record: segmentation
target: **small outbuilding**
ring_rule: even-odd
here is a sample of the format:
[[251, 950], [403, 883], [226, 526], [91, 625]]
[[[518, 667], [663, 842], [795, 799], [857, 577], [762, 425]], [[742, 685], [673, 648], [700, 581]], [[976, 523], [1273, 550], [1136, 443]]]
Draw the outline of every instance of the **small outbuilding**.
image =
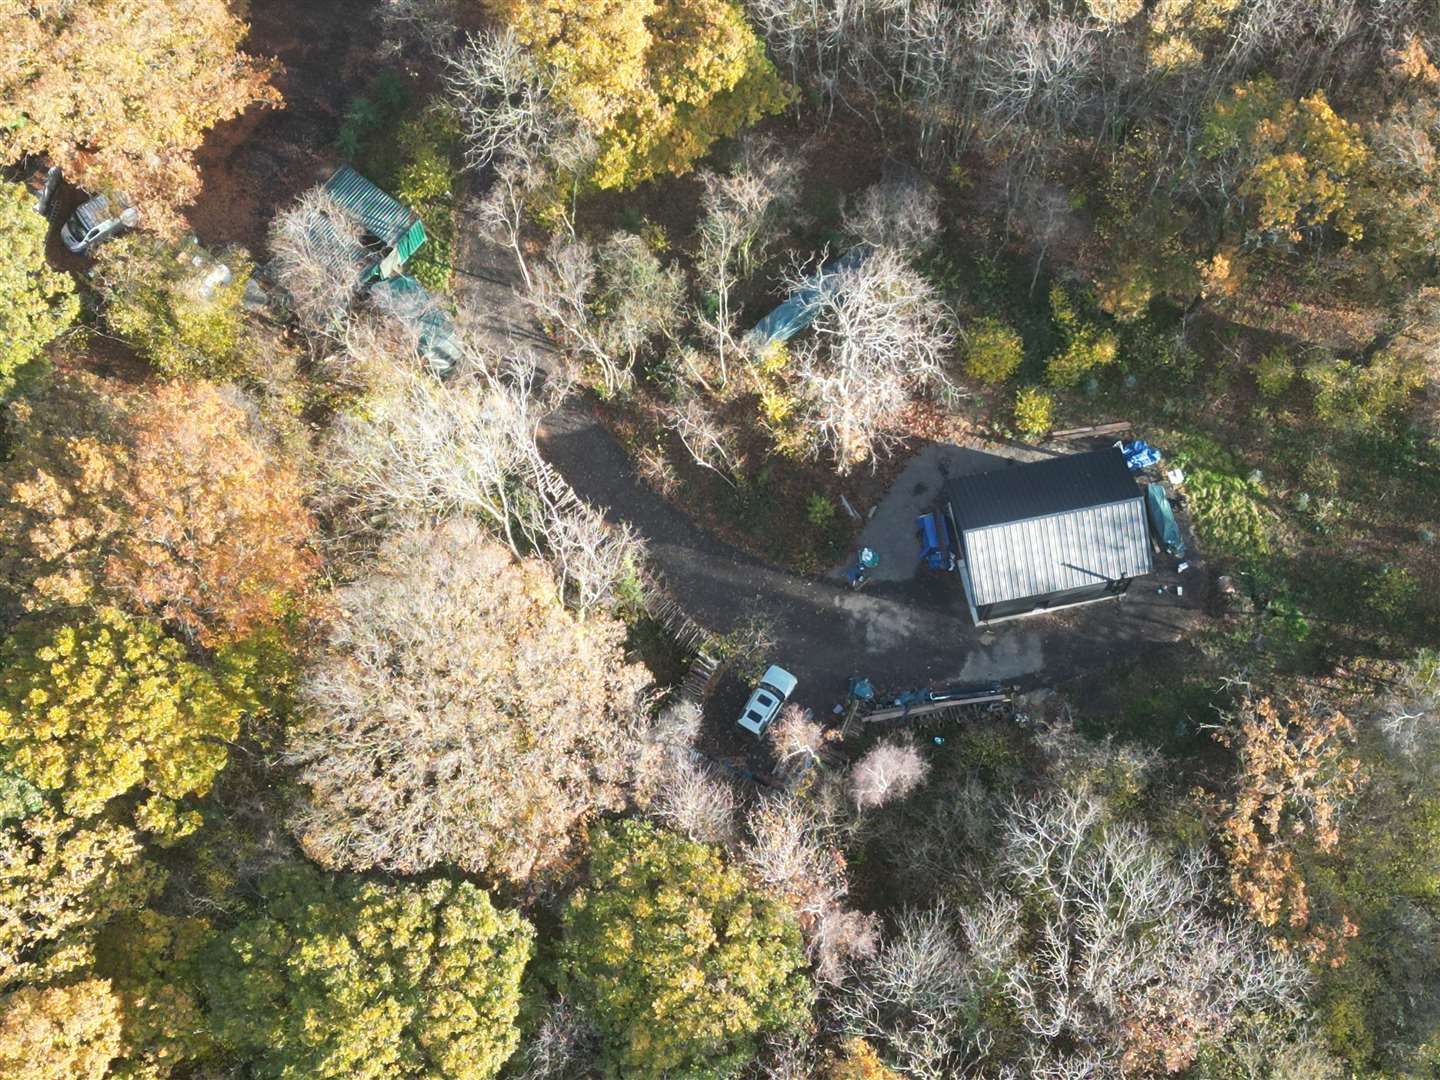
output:
[[397, 275], [405, 263], [426, 240], [425, 228], [417, 215], [347, 164], [339, 168], [324, 184], [324, 191], [360, 223], [370, 241], [365, 257], [364, 280], [385, 279]]
[[1121, 450], [1114, 448], [1005, 467], [994, 471], [953, 478], [947, 484], [948, 511], [958, 547], [960, 573], [973, 619], [977, 624], [1124, 595], [1135, 578], [1150, 574], [1153, 570], [1144, 493], [1130, 473]]

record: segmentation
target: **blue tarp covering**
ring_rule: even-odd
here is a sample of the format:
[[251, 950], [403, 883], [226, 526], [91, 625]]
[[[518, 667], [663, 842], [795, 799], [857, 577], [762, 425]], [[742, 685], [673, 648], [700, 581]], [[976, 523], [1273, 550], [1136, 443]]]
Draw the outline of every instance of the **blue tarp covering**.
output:
[[1152, 483], [1146, 486], [1146, 497], [1149, 519], [1155, 535], [1164, 550], [1173, 557], [1184, 558], [1185, 554], [1184, 544], [1168, 498], [1160, 484]]
[[917, 517], [916, 522], [921, 548], [920, 558], [931, 569], [946, 571], [953, 570], [955, 561], [951, 548], [949, 533], [943, 516], [938, 513], [930, 513]]
[[1128, 468], [1133, 472], [1158, 464], [1162, 456], [1159, 450], [1151, 446], [1143, 439], [1122, 441], [1119, 445], [1121, 450], [1125, 457]]
[[838, 272], [855, 268], [863, 264], [869, 253], [869, 248], [858, 247], [823, 265], [818, 273], [807, 279], [807, 286], [794, 292], [781, 304], [760, 320], [747, 336], [747, 343], [757, 351], [762, 351], [769, 346], [789, 339], [812, 322], [817, 313], [817, 303], [833, 286], [834, 277]]

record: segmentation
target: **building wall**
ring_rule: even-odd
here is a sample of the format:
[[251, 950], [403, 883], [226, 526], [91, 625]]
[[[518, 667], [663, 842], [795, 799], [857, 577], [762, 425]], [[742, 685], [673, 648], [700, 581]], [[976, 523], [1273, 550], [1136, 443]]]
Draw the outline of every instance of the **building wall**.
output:
[[1131, 582], [1129, 578], [1116, 582], [1104, 582], [1091, 586], [996, 603], [973, 609], [979, 622], [988, 622], [1041, 611], [1056, 609], [1118, 596], [1127, 591]]

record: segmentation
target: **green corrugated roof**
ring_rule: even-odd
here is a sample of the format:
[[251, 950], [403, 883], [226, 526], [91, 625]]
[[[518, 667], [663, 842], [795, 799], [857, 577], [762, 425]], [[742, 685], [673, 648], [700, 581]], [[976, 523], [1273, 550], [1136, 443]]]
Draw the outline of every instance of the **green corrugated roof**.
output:
[[402, 240], [410, 245], [408, 251], [401, 251], [402, 258], [407, 258], [424, 241], [424, 230], [417, 216], [407, 208], [349, 166], [341, 166], [324, 185], [324, 189], [341, 205], [356, 215], [368, 232], [388, 247], [398, 245]]

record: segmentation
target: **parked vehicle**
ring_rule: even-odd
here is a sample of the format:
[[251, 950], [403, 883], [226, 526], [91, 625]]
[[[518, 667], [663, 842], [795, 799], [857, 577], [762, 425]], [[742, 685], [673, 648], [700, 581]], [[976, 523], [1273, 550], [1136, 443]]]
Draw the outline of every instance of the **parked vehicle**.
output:
[[86, 252], [98, 244], [124, 230], [136, 227], [139, 221], [139, 212], [125, 195], [118, 194], [112, 198], [102, 194], [94, 197], [81, 204], [61, 228], [61, 239], [70, 251], [77, 254]]
[[771, 665], [762, 677], [759, 684], [752, 693], [738, 721], [739, 726], [757, 736], [761, 735], [777, 715], [781, 707], [793, 692], [798, 682], [795, 676], [777, 665]]

